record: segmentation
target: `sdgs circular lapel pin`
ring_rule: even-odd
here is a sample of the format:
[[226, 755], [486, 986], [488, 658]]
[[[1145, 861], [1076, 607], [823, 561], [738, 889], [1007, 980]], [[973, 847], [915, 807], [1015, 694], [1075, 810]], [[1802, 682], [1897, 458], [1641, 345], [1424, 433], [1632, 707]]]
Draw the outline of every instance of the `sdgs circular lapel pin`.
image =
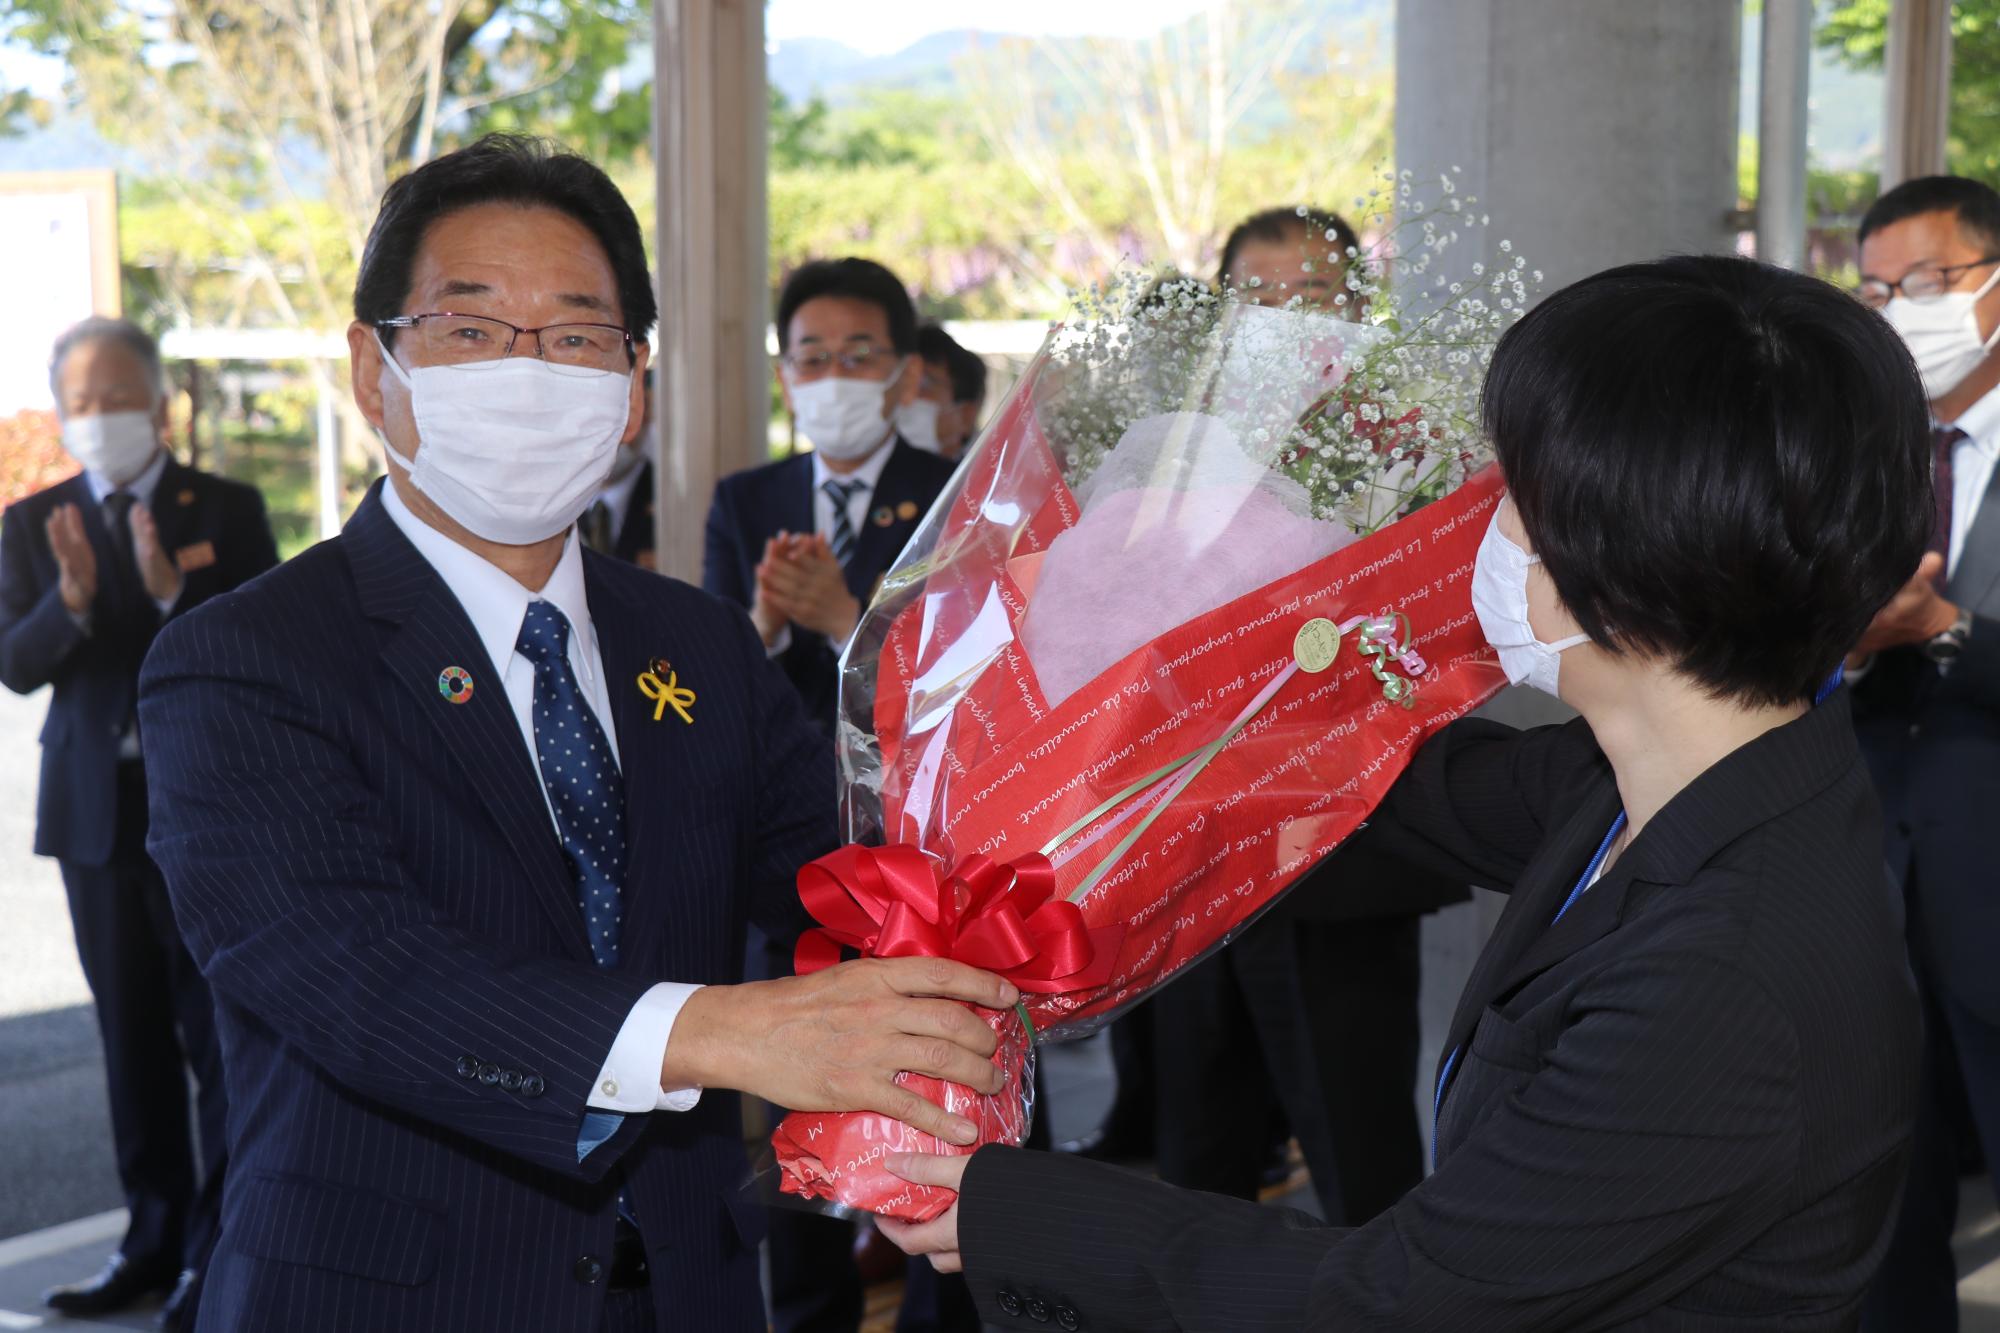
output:
[[474, 681], [470, 673], [459, 666], [447, 666], [439, 675], [437, 684], [440, 695], [452, 704], [464, 704], [470, 700], [474, 691]]

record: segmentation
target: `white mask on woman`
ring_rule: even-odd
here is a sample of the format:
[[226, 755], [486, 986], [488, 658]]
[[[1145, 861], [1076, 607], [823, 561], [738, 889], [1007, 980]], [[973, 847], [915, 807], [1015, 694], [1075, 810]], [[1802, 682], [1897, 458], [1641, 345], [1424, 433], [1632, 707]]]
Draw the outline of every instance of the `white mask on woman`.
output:
[[1541, 560], [1527, 552], [1499, 529], [1497, 508], [1476, 556], [1471, 592], [1474, 609], [1484, 635], [1495, 650], [1510, 684], [1525, 684], [1557, 697], [1561, 652], [1588, 641], [1589, 635], [1577, 634], [1550, 644], [1539, 641], [1530, 621], [1528, 583], [1530, 568]]
[[387, 369], [407, 387], [421, 446], [413, 462], [385, 443], [389, 456], [408, 470], [411, 482], [452, 519], [482, 539], [509, 545], [530, 545], [560, 533], [576, 520], [605, 481], [629, 419], [632, 377], [609, 371], [553, 368], [537, 357], [507, 357], [480, 363], [421, 367], [406, 372], [383, 345], [382, 356]]
[[1950, 291], [1930, 300], [1919, 302], [1897, 295], [1883, 307], [1883, 315], [1905, 343], [1917, 365], [1928, 397], [1936, 401], [1963, 381], [2000, 338], [2000, 328], [1989, 338], [1981, 338], [1975, 306], [2000, 280], [2000, 266], [1994, 272], [1976, 291]]
[[63, 446], [83, 467], [119, 488], [142, 474], [160, 448], [152, 415], [146, 412], [128, 411], [67, 418], [62, 424]]
[[887, 395], [899, 376], [893, 374], [888, 381], [879, 381], [833, 376], [791, 386], [790, 396], [799, 429], [825, 458], [838, 461], [854, 461], [868, 456], [888, 438], [892, 424], [886, 407]]

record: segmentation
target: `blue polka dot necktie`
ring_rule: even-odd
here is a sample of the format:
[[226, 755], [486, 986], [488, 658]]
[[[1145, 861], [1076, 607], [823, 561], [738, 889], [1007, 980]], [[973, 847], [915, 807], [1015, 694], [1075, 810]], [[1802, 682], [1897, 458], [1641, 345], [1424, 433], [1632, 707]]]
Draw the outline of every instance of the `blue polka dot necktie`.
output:
[[562, 846], [573, 872], [592, 954], [601, 968], [616, 966], [622, 917], [622, 885], [626, 853], [623, 782], [607, 736], [587, 702], [567, 655], [571, 625], [559, 609], [544, 599], [529, 604], [515, 649], [534, 665], [533, 728], [539, 771], [556, 817]]

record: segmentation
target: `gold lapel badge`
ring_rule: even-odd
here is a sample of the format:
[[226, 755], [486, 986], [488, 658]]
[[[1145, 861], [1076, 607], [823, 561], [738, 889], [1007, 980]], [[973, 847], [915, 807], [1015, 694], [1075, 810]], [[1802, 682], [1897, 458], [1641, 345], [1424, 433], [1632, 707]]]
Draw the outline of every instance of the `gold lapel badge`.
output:
[[667, 708], [671, 707], [684, 723], [691, 725], [693, 721], [690, 709], [698, 697], [693, 690], [679, 685], [677, 675], [667, 660], [655, 657], [649, 664], [648, 669], [637, 677], [637, 683], [642, 695], [654, 705], [653, 720], [657, 722], [663, 720]]
[[903, 521], [909, 521], [915, 519], [919, 512], [919, 506], [913, 500], [905, 500], [898, 505], [896, 512], [898, 518]]
[[196, 498], [195, 493], [192, 489], [183, 489], [178, 493], [177, 500], [178, 505], [185, 507], [193, 504]]

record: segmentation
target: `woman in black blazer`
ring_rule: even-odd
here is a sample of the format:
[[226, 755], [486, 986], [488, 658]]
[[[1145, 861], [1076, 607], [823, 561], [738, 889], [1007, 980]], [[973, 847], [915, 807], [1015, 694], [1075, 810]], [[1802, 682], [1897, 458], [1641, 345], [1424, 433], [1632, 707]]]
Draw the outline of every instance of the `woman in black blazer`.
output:
[[1511, 487], [1478, 558], [1474, 604], [1511, 677], [1560, 693], [1582, 719], [1529, 733], [1468, 719], [1424, 747], [1380, 814], [1377, 831], [1393, 848], [1512, 895], [1459, 1003], [1437, 1078], [1436, 1172], [1389, 1211], [1357, 1229], [1324, 1228], [1303, 1215], [1180, 1191], [1087, 1161], [1005, 1149], [895, 1163], [909, 1178], [959, 1189], [960, 1204], [936, 1223], [891, 1229], [905, 1246], [967, 1273], [987, 1319], [1011, 1328], [1246, 1330], [1848, 1329], [1886, 1241], [1912, 1121], [1919, 1016], [1902, 944], [1901, 907], [1882, 870], [1878, 810], [1850, 728], [1846, 691], [1822, 688], [1862, 629], [1899, 589], [1881, 570], [1913, 570], [1933, 532], [1926, 407], [1915, 369], [1885, 322], [1824, 283], [1740, 259], [1680, 258], [1608, 271], [1554, 294], [1501, 340], [1485, 385], [1484, 418]]

